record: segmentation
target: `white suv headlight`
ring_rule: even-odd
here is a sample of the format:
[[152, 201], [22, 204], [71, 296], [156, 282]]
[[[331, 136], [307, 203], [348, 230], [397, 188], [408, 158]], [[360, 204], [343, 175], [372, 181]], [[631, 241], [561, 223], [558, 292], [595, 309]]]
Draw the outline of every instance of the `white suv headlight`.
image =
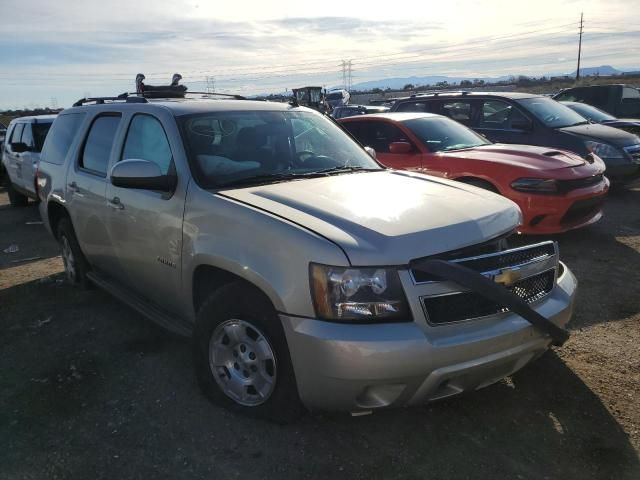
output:
[[408, 305], [400, 281], [397, 270], [390, 268], [359, 268], [326, 266], [312, 263], [310, 267], [310, 283], [313, 301], [317, 316], [322, 319], [334, 321], [350, 321], [366, 323], [375, 322], [400, 321], [411, 321]]

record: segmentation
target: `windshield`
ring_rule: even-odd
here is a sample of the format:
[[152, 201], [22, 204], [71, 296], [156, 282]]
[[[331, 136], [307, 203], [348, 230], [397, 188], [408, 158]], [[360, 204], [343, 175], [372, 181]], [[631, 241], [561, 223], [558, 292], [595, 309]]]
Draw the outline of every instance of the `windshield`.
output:
[[331, 121], [317, 113], [306, 111], [236, 111], [232, 112], [216, 112], [181, 117], [180, 121], [185, 142], [188, 148], [191, 166], [196, 170], [196, 176], [206, 188], [219, 188], [236, 184], [264, 183], [282, 179], [309, 176], [328, 170], [336, 172], [360, 169], [383, 170], [381, 166], [376, 162], [353, 140]]
[[533, 97], [531, 98], [520, 99], [516, 101], [525, 108], [547, 127], [554, 128], [559, 128], [589, 123], [581, 115], [555, 100], [545, 97]]
[[571, 103], [566, 105], [578, 113], [585, 118], [600, 123], [607, 121], [615, 120], [617, 118], [593, 106], [582, 103]]
[[342, 100], [343, 96], [342, 92], [334, 92], [332, 93], [328, 93], [326, 97], [327, 100]]
[[403, 121], [403, 124], [407, 126], [414, 134], [422, 140], [431, 152], [439, 152], [456, 150], [490, 144], [491, 142], [460, 123], [445, 117], [426, 117]]

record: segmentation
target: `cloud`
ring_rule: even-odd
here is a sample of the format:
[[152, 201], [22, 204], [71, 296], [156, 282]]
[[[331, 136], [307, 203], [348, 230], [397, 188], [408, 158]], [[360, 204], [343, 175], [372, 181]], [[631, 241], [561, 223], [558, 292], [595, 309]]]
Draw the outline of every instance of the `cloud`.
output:
[[[353, 60], [354, 83], [390, 76], [468, 74], [478, 76], [527, 73], [532, 74], [573, 69], [576, 46], [574, 7], [556, 7], [553, 20], [547, 17], [554, 0], [537, 0], [535, 8], [499, 1], [495, 7], [471, 0], [433, 4], [426, 9], [422, 0], [407, 0], [400, 9], [385, 11], [335, 0], [326, 0], [317, 14], [284, 16], [293, 9], [287, 0], [273, 0], [267, 3], [228, 2], [224, 4], [183, 0], [117, 0], [111, 1], [21, 0], [19, 8], [5, 9], [0, 37], [4, 52], [0, 57], [0, 108], [35, 102], [48, 103], [52, 96], [58, 96], [59, 104], [68, 104], [86, 92], [105, 95], [132, 89], [135, 73], [144, 72], [149, 83], [165, 83], [176, 70], [193, 89], [204, 89], [206, 76], [215, 76], [216, 88], [242, 93], [278, 91], [310, 83], [331, 86], [342, 84], [341, 60]], [[640, 33], [629, 27], [623, 0], [591, 1], [591, 17], [598, 22], [584, 34], [584, 60], [615, 65], [635, 64]], [[617, 26], [614, 32], [603, 32], [613, 25]]]

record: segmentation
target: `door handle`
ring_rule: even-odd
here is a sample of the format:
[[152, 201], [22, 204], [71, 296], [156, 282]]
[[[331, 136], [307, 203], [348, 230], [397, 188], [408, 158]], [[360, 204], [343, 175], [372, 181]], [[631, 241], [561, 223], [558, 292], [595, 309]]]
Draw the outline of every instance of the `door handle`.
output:
[[69, 191], [73, 193], [77, 193], [81, 191], [80, 190], [75, 181], [72, 182], [68, 184]]
[[112, 199], [107, 201], [108, 206], [114, 209], [119, 210], [125, 209], [124, 208], [124, 206], [120, 201], [119, 197], [115, 197]]

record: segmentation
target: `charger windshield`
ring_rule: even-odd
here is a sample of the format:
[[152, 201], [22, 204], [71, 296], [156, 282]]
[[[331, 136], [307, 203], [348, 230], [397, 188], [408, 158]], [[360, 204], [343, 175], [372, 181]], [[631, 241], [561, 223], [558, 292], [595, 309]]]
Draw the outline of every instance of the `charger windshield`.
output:
[[218, 188], [235, 185], [257, 183], [299, 177], [357, 171], [382, 170], [381, 166], [376, 162], [355, 142], [331, 121], [314, 112], [294, 111], [236, 111], [232, 112], [214, 112], [181, 117], [180, 121], [192, 167], [197, 171], [197, 176], [205, 188]]

